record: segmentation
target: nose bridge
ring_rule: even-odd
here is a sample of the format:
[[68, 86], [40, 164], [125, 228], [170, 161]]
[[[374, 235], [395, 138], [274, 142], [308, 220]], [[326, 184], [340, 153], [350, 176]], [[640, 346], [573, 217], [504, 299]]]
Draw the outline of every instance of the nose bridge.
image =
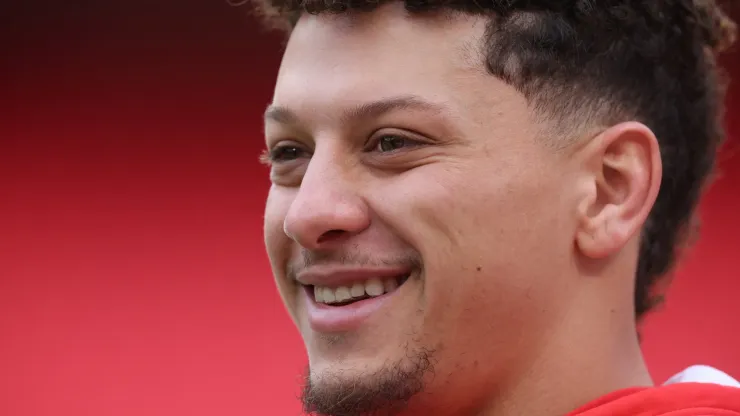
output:
[[328, 206], [331, 201], [342, 198], [342, 195], [349, 191], [351, 187], [349, 184], [351, 181], [349, 170], [336, 155], [336, 151], [332, 151], [328, 149], [320, 153], [316, 152], [309, 163], [301, 183], [299, 191], [293, 206], [297, 206], [304, 205], [308, 208], [323, 210]]
[[299, 189], [286, 216], [284, 226], [285, 233], [304, 247], [311, 249], [319, 249], [337, 238], [359, 232], [369, 225], [367, 208], [359, 193], [360, 187], [355, 178], [355, 173], [352, 165], [343, 160], [336, 150], [325, 148], [320, 153], [318, 147], [306, 170]]

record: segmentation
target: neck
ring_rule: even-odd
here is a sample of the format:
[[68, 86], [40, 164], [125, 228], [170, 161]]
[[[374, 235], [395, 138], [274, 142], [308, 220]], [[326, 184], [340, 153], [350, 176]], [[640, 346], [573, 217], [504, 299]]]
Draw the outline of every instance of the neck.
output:
[[[544, 347], [539, 351], [538, 358], [516, 372], [519, 376], [506, 383], [508, 387], [499, 393], [479, 412], [478, 416], [549, 415], [564, 415], [604, 395], [624, 388], [649, 386], [653, 384], [641, 352], [632, 310], [595, 304], [601, 297], [585, 294], [582, 299], [576, 300], [573, 312], [564, 317], [563, 324], [548, 337]], [[587, 319], [583, 319], [583, 310], [592, 311]], [[623, 302], [627, 305], [631, 308], [631, 302]]]

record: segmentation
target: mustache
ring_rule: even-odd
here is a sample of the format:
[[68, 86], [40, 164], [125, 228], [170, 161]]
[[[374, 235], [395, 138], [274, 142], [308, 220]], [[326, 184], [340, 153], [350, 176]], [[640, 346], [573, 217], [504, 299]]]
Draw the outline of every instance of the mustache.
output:
[[295, 259], [288, 264], [286, 272], [288, 277], [292, 280], [296, 280], [297, 274], [303, 270], [317, 266], [345, 266], [361, 268], [362, 267], [403, 267], [411, 269], [421, 269], [422, 265], [420, 255], [414, 252], [398, 254], [389, 256], [381, 256], [359, 251], [314, 251], [302, 249], [299, 257]]

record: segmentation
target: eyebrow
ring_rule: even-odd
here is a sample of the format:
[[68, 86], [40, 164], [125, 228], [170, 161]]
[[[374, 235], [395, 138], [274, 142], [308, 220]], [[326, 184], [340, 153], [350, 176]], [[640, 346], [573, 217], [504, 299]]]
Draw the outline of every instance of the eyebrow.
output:
[[[382, 115], [393, 111], [404, 110], [411, 110], [435, 112], [441, 112], [446, 109], [443, 105], [427, 101], [415, 95], [406, 95], [379, 100], [361, 104], [350, 108], [343, 112], [340, 116], [341, 122], [346, 122], [357, 119], [361, 119], [376, 118]], [[291, 110], [285, 107], [270, 105], [266, 110], [264, 115], [265, 121], [269, 120], [284, 124], [299, 124], [299, 118], [297, 114]]]

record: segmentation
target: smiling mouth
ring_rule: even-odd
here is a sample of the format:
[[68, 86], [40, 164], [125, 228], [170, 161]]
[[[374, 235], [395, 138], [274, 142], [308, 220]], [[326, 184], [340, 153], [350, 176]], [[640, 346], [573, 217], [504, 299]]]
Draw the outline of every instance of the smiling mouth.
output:
[[389, 278], [371, 278], [365, 281], [356, 282], [349, 286], [339, 286], [333, 287], [323, 286], [305, 285], [304, 288], [317, 304], [338, 307], [344, 306], [367, 299], [378, 297], [396, 290], [409, 279], [411, 272], [406, 274]]

